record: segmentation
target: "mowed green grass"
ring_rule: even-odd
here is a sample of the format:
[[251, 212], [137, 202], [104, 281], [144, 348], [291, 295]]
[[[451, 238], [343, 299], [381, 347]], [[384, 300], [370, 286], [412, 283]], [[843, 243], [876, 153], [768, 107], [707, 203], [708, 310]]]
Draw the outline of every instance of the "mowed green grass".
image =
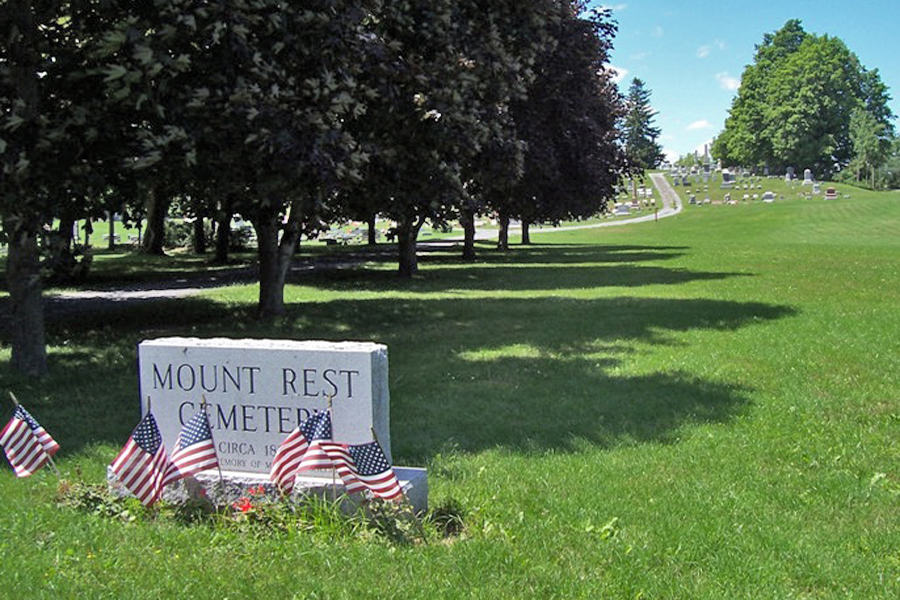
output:
[[184, 526], [168, 521], [120, 523], [54, 505], [55, 478], [47, 470], [25, 481], [0, 473], [3, 589], [17, 597], [158, 598], [185, 594], [190, 597], [365, 598], [895, 598], [900, 596], [900, 349], [898, 305], [900, 284], [900, 194], [853, 191], [851, 200], [800, 200], [687, 210], [678, 217], [635, 226], [533, 234], [534, 246], [501, 253], [482, 245], [480, 262], [467, 264], [445, 251], [424, 254], [420, 278], [398, 282], [393, 264], [376, 259], [360, 268], [298, 275], [286, 292], [290, 314], [272, 325], [252, 320], [255, 286], [212, 290], [203, 297], [83, 314], [60, 312], [50, 325], [53, 375], [39, 385], [16, 378], [8, 371], [8, 348], [0, 352], [0, 375], [63, 445], [58, 461], [66, 477], [98, 482], [138, 418], [135, 344], [143, 338], [170, 335], [373, 340], [388, 344], [390, 356], [392, 443], [398, 463], [428, 466], [432, 505], [454, 500], [465, 511], [463, 536], [416, 546], [316, 532], [251, 536], [206, 526]]

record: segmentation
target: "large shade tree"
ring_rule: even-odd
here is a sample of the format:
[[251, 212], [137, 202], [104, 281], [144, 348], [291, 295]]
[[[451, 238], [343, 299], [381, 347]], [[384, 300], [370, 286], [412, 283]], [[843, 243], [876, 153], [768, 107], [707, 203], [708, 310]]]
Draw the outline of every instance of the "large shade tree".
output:
[[518, 218], [523, 224], [523, 241], [528, 242], [528, 224], [538, 222], [551, 222], [588, 217], [603, 209], [620, 175], [623, 162], [617, 127], [623, 104], [606, 66], [616, 28], [606, 11], [596, 11], [589, 18], [578, 3], [563, 2], [558, 8], [560, 17], [552, 31], [555, 43], [539, 56], [536, 66], [537, 76], [526, 96], [513, 103], [512, 112], [516, 126], [526, 144], [523, 176], [510, 187], [508, 195], [497, 198], [494, 206], [498, 211], [501, 228], [499, 246], [507, 247], [509, 219]]
[[[283, 291], [292, 256], [302, 233], [318, 225], [317, 210], [343, 179], [357, 178], [364, 156], [344, 126], [364, 111], [356, 79], [368, 38], [361, 28], [370, 15], [363, 2], [324, 0], [307, 3], [301, 12], [280, 0], [261, 0], [200, 4], [187, 0], [157, 1], [149, 11], [121, 19], [113, 36], [117, 43], [106, 48], [105, 58], [117, 75], [106, 79], [106, 91], [134, 114], [136, 167], [147, 173], [164, 167], [167, 184], [174, 180], [204, 195], [217, 195], [224, 214], [219, 227], [226, 227], [233, 211], [252, 221], [257, 237], [259, 272], [259, 313], [267, 317], [284, 313]], [[148, 177], [160, 197], [159, 178]]]
[[524, 32], [540, 30], [547, 18], [546, 2], [532, 1], [527, 3], [441, 0], [427, 3], [384, 3], [373, 23], [373, 33], [382, 43], [378, 63], [367, 71], [366, 81], [374, 93], [366, 101], [366, 117], [355, 125], [370, 159], [364, 170], [364, 185], [345, 196], [353, 205], [355, 213], [382, 215], [394, 221], [400, 275], [411, 276], [417, 271], [416, 242], [420, 229], [427, 221], [437, 226], [445, 225], [478, 203], [477, 188], [490, 176], [482, 158], [489, 147], [503, 147], [516, 142], [507, 113], [511, 96], [522, 93], [535, 52], [531, 49], [543, 43]]
[[99, 93], [104, 75], [87, 49], [103, 37], [109, 15], [96, 4], [53, 1], [10, 0], [0, 5], [0, 222], [3, 239], [8, 243], [7, 276], [11, 310], [11, 362], [14, 369], [37, 376], [47, 371], [42, 300], [41, 254], [44, 235], [55, 217], [63, 217], [70, 224], [75, 218], [101, 214], [105, 207], [95, 201], [102, 198], [110, 180], [115, 178], [109, 134], [116, 129], [106, 114], [109, 99]]
[[827, 177], [837, 169], [847, 166], [854, 156], [854, 145], [851, 136], [851, 117], [857, 109], [863, 110], [888, 133], [893, 133], [892, 114], [888, 105], [889, 95], [876, 70], [867, 70], [840, 39], [826, 35], [820, 36], [805, 32], [799, 20], [790, 20], [777, 32], [765, 35], [762, 44], [757, 46], [754, 63], [746, 68], [723, 130], [712, 147], [714, 155], [727, 163], [751, 166], [766, 164], [771, 168], [812, 168], [817, 175]]

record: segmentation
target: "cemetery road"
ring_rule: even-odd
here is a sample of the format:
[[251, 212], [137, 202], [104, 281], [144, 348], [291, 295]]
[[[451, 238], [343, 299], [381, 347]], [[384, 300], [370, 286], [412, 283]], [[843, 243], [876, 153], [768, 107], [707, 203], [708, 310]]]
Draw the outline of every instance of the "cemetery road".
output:
[[[236, 269], [193, 275], [175, 279], [143, 282], [114, 288], [83, 289], [74, 291], [51, 292], [44, 295], [45, 309], [48, 317], [77, 315], [106, 310], [112, 307], [195, 295], [207, 289], [236, 284], [256, 282], [256, 269], [246, 267]], [[645, 222], [672, 216], [682, 211], [682, 204], [680, 198], [662, 173], [651, 173], [650, 178], [661, 195], [662, 207], [657, 214], [652, 212], [643, 216], [600, 223], [549, 228], [534, 227], [532, 231], [542, 233], [616, 226]], [[292, 267], [292, 272], [305, 272], [323, 269], [344, 269], [357, 267], [361, 263], [373, 259], [370, 253], [361, 256], [347, 255], [331, 259], [326, 257], [297, 261]], [[0, 331], [8, 326], [10, 316], [8, 298], [0, 298]], [[498, 231], [481, 229], [475, 236], [480, 240], [496, 239]], [[423, 242], [420, 246], [443, 246], [457, 243], [460, 239], [450, 239], [437, 242]], [[385, 250], [384, 258], [391, 259], [393, 255]]]

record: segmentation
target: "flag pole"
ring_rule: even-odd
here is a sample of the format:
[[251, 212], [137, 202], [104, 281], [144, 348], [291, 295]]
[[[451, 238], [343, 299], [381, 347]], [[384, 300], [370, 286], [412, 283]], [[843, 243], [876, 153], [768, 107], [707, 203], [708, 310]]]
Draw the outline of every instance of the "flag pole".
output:
[[[327, 397], [328, 403], [328, 415], [332, 430], [332, 442], [334, 439], [334, 434], [333, 429], [334, 425], [333, 414], [333, 401], [334, 395], [330, 393]], [[332, 501], [337, 502], [336, 479], [336, 469], [333, 460], [331, 461], [332, 481]]]
[[[55, 474], [60, 481], [62, 480], [61, 473], [51, 455], [47, 453], [48, 460]], [[12, 391], [9, 391], [9, 395], [11, 399], [16, 407], [20, 406], [20, 403]]]
[[[201, 410], [205, 413], [207, 420], [207, 426], [209, 426], [209, 420], [208, 414], [206, 411], [206, 407], [208, 404], [205, 394], [201, 396]], [[217, 455], [216, 457], [217, 467], [219, 475], [219, 482], [223, 492], [224, 492], [224, 479], [222, 470], [218, 460]], [[212, 427], [209, 427], [210, 438], [215, 449], [215, 442], [212, 431]]]

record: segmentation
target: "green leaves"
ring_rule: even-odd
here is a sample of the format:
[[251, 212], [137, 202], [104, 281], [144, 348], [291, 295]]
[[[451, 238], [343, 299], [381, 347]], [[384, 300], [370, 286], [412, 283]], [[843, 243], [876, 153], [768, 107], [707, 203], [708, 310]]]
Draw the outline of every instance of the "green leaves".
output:
[[848, 165], [855, 154], [850, 132], [850, 117], [857, 105], [863, 105], [876, 121], [891, 131], [892, 114], [887, 105], [886, 87], [881, 83], [876, 72], [869, 72], [839, 38], [805, 33], [797, 20], [790, 20], [777, 33], [765, 35], [763, 44], [757, 48], [756, 62], [745, 69], [738, 94], [733, 103], [723, 132], [714, 147], [715, 153], [727, 163], [750, 166], [764, 164], [774, 167], [812, 168], [818, 176], [827, 176], [834, 168]]

